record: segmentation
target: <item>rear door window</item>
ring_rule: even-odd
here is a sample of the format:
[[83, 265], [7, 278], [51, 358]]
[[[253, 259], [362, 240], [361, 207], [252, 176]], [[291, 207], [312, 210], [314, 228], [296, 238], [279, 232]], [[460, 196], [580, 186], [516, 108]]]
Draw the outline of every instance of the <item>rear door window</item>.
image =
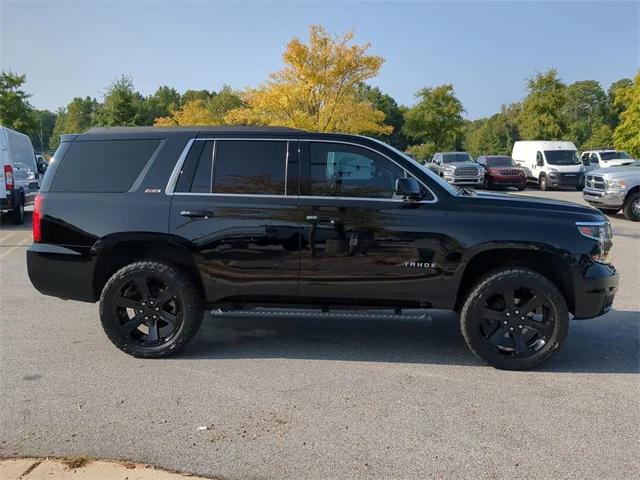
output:
[[287, 176], [287, 141], [255, 140], [216, 140], [213, 168], [213, 193], [273, 195], [285, 195], [285, 180]]
[[133, 140], [77, 141], [70, 144], [56, 171], [49, 190], [55, 192], [115, 193], [128, 191], [144, 167], [160, 144], [161, 140], [153, 139], [137, 139]]

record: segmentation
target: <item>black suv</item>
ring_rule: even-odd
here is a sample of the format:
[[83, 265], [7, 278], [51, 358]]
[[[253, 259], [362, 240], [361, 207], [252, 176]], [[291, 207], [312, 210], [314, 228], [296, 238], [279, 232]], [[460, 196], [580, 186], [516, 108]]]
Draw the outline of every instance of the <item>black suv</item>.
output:
[[235, 128], [142, 128], [93, 129], [83, 135], [65, 135], [45, 178], [36, 201], [33, 218], [34, 243], [27, 252], [30, 281], [42, 293], [68, 299], [100, 303], [100, 316], [105, 332], [117, 347], [137, 357], [161, 357], [180, 350], [198, 331], [205, 309], [246, 309], [269, 306], [320, 308], [450, 309], [459, 312], [461, 332], [473, 353], [500, 369], [528, 369], [545, 361], [564, 344], [570, 318], [591, 318], [609, 311], [619, 282], [615, 268], [606, 261], [611, 245], [611, 230], [606, 218], [595, 209], [568, 203], [458, 189], [396, 149], [370, 138], [286, 129], [239, 127]]

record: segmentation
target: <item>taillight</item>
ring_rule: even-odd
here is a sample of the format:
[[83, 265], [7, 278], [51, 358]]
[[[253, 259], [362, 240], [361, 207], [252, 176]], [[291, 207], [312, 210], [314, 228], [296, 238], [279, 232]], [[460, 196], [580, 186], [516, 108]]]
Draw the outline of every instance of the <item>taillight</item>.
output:
[[42, 211], [43, 198], [41, 194], [37, 194], [34, 201], [34, 207], [32, 217], [32, 225], [33, 239], [34, 243], [40, 243], [42, 240], [41, 219]]
[[13, 169], [11, 165], [5, 165], [4, 168], [6, 190], [13, 190], [14, 186]]

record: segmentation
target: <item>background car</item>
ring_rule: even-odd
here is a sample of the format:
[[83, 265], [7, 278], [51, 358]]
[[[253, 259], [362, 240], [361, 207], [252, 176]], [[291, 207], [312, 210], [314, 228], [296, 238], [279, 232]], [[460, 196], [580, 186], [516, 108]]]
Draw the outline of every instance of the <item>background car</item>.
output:
[[590, 170], [594, 170], [600, 168], [606, 168], [631, 164], [635, 161], [630, 155], [623, 151], [608, 149], [606, 150], [598, 150], [586, 151], [582, 153], [581, 158], [584, 165]]
[[426, 166], [442, 177], [449, 183], [456, 185], [478, 187], [484, 186], [484, 182], [485, 170], [483, 166], [475, 162], [470, 154], [466, 152], [436, 152], [430, 162], [426, 163]]
[[614, 214], [622, 209], [625, 218], [634, 221], [640, 221], [640, 159], [630, 165], [599, 169], [592, 171], [587, 174], [585, 187], [583, 195], [585, 201], [607, 214]]
[[497, 187], [515, 187], [520, 190], [524, 190], [526, 186], [527, 180], [524, 170], [518, 167], [510, 156], [494, 156], [480, 156], [475, 161], [486, 169], [484, 187], [489, 189]]

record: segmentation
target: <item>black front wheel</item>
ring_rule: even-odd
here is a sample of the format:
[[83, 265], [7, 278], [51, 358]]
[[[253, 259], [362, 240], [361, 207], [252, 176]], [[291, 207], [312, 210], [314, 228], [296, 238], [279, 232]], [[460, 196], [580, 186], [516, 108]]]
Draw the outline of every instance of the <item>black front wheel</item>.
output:
[[183, 271], [172, 265], [153, 261], [140, 261], [126, 266], [116, 272], [109, 280], [103, 289], [100, 301], [100, 314], [102, 326], [112, 343], [124, 352], [136, 357], [151, 358], [168, 356], [178, 351], [195, 335], [201, 324], [203, 316], [203, 305], [201, 297], [191, 278]]
[[634, 221], [640, 221], [640, 192], [635, 192], [637, 193], [629, 194], [625, 202], [623, 209], [624, 216], [629, 220]]
[[553, 283], [543, 276], [531, 270], [514, 267], [491, 272], [478, 281], [465, 299], [460, 316], [461, 331], [469, 348], [480, 359], [497, 368], [511, 370], [527, 370], [541, 365], [560, 349], [567, 336], [569, 316], [567, 305], [561, 293]]

